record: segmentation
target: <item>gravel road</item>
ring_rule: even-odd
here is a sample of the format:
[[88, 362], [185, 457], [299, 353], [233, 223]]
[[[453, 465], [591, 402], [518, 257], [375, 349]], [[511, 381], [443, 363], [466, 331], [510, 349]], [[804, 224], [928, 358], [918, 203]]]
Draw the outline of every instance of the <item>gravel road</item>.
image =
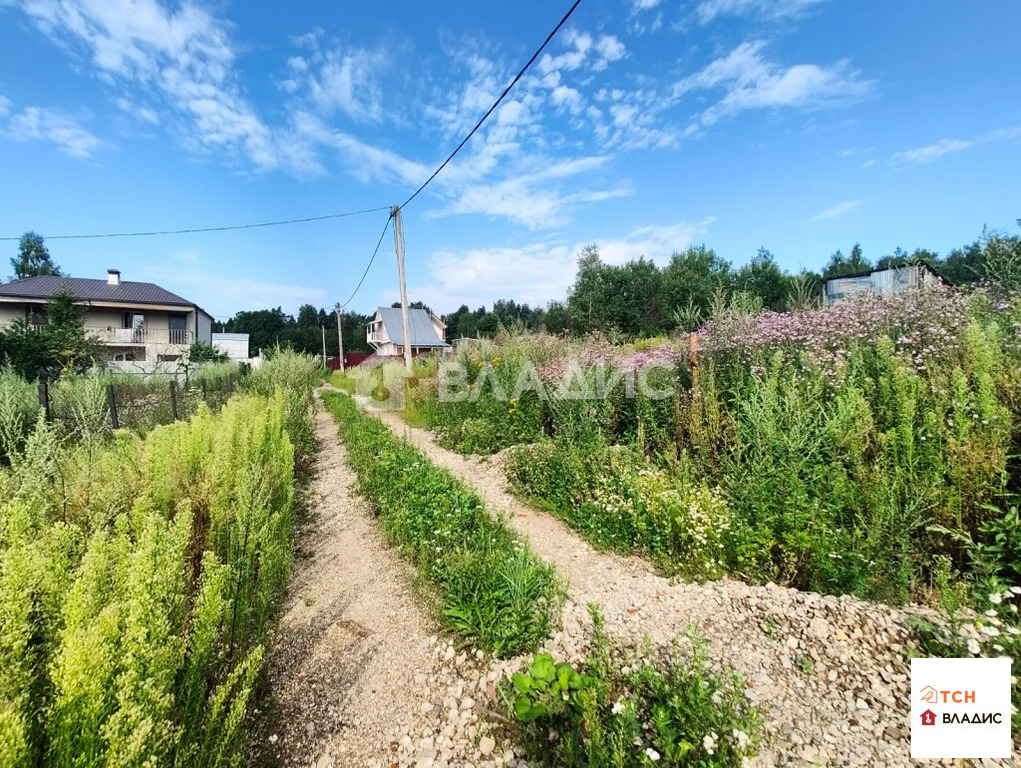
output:
[[[434, 463], [448, 469], [479, 493], [492, 513], [504, 516], [540, 556], [553, 563], [570, 584], [562, 629], [547, 646], [552, 652], [570, 657], [582, 653], [588, 602], [599, 605], [610, 634], [625, 642], [639, 642], [647, 635], [658, 645], [667, 645], [694, 623], [710, 642], [714, 667], [736, 669], [746, 679], [748, 699], [760, 704], [767, 717], [764, 744], [756, 765], [909, 766], [909, 664], [904, 650], [912, 635], [905, 624], [910, 611], [843, 597], [824, 596], [771, 585], [753, 586], [730, 580], [695, 585], [662, 578], [644, 560], [596, 551], [560, 520], [516, 500], [508, 490], [499, 460], [465, 457], [439, 447], [429, 431], [408, 427], [397, 413], [368, 408], [397, 434], [417, 446]], [[1012, 761], [978, 761], [982, 765], [1016, 764]], [[495, 666], [505, 670], [514, 668], [517, 662]]]

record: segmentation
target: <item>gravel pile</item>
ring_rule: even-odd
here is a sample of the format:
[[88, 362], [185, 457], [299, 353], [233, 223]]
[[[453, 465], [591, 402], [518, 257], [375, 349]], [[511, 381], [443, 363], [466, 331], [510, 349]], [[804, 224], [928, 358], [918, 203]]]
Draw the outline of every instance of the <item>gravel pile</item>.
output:
[[[503, 515], [540, 556], [553, 563], [570, 584], [562, 629], [546, 648], [559, 658], [580, 658], [584, 651], [588, 602], [600, 606], [609, 635], [626, 644], [638, 643], [647, 635], [657, 646], [667, 646], [693, 623], [709, 641], [713, 667], [736, 670], [746, 679], [746, 695], [765, 712], [764, 745], [754, 763], [763, 766], [798, 765], [887, 766], [909, 765], [909, 664], [905, 650], [912, 637], [906, 623], [910, 614], [932, 615], [921, 609], [904, 609], [794, 590], [773, 585], [753, 586], [730, 580], [695, 585], [662, 578], [644, 560], [596, 551], [558, 519], [518, 502], [509, 492], [498, 461], [464, 457], [437, 446], [428, 431], [407, 427], [394, 412], [375, 412], [395, 433], [411, 441], [436, 464], [447, 468], [480, 493], [491, 512]], [[515, 670], [519, 661], [496, 666], [499, 671]], [[980, 765], [999, 765], [998, 761], [981, 761]]]

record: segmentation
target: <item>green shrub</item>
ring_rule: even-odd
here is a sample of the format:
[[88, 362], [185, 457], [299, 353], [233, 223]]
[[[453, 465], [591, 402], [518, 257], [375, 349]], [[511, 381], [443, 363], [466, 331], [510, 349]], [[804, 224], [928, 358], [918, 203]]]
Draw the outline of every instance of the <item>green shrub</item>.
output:
[[8, 366], [4, 366], [0, 371], [0, 459], [6, 460], [21, 449], [28, 434], [34, 425], [41, 408], [39, 401], [38, 386], [24, 379]]
[[319, 384], [322, 367], [317, 357], [281, 349], [244, 379], [245, 389], [270, 397], [278, 389], [287, 392], [285, 419], [286, 428], [295, 452], [295, 457], [300, 460], [313, 454], [316, 447], [313, 391]]
[[285, 588], [290, 562], [294, 450], [285, 428], [290, 396], [302, 401], [306, 393], [275, 389], [272, 397], [236, 396], [216, 416], [201, 406], [193, 419], [154, 429], [144, 439], [123, 429], [114, 436], [90, 427], [90, 385], [68, 380], [67, 404], [81, 428], [76, 440], [61, 439], [61, 427], [40, 421], [0, 476], [0, 662], [0, 764], [15, 766], [171, 765], [186, 766], [235, 766], [244, 752], [244, 725], [273, 611]]
[[502, 657], [535, 648], [549, 634], [558, 614], [562, 591], [552, 566], [544, 563], [485, 510], [480, 498], [447, 472], [434, 467], [416, 450], [395, 436], [376, 419], [362, 414], [350, 396], [326, 391], [323, 399], [329, 411], [335, 416], [348, 449], [349, 459], [358, 476], [363, 493], [377, 506], [387, 538], [416, 565], [424, 577], [435, 585], [444, 624], [467, 640]]
[[666, 659], [652, 659], [649, 648], [638, 650], [612, 648], [597, 611], [592, 607], [593, 627], [588, 656], [577, 668], [568, 662], [556, 663], [549, 654], [538, 654], [523, 670], [502, 681], [499, 688], [508, 716], [521, 725], [522, 741], [533, 764], [577, 768], [629, 768], [633, 766], [742, 766], [746, 757], [754, 754], [759, 737], [760, 717], [745, 698], [743, 682], [736, 675], [718, 676], [709, 672], [706, 645], [693, 628], [688, 634], [685, 653], [678, 644]]

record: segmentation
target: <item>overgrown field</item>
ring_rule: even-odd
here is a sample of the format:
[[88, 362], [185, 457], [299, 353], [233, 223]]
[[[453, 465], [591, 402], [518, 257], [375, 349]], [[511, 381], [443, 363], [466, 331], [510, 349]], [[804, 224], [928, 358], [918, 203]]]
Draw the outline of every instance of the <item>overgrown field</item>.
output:
[[23, 441], [4, 439], [10, 466], [0, 472], [0, 730], [0, 764], [7, 766], [222, 766], [240, 763], [246, 713], [263, 657], [266, 634], [289, 574], [294, 466], [305, 450], [312, 427], [311, 390], [318, 376], [315, 365], [296, 355], [283, 355], [252, 376], [249, 392], [235, 396], [215, 415], [202, 405], [191, 420], [155, 428], [144, 437], [123, 429], [111, 435], [99, 400], [83, 396], [77, 409], [79, 429], [67, 433], [39, 417]]
[[549, 634], [557, 619], [563, 591], [552, 566], [542, 562], [500, 522], [489, 515], [478, 496], [447, 472], [436, 468], [418, 451], [394, 435], [375, 418], [362, 414], [351, 397], [335, 392], [325, 392], [324, 403], [337, 420], [364, 495], [373, 502], [379, 512], [387, 537], [417, 566], [421, 574], [436, 587], [441, 618], [447, 627], [479, 647], [505, 657], [536, 648]]
[[698, 580], [730, 574], [754, 582], [773, 581], [803, 589], [889, 601], [921, 600], [955, 610], [967, 605], [993, 613], [962, 628], [959, 639], [975, 652], [999, 653], [1016, 640], [1017, 591], [1021, 591], [1021, 532], [1016, 511], [1021, 469], [1021, 299], [1001, 291], [937, 289], [790, 313], [747, 313], [736, 303], [713, 317], [697, 336], [694, 356], [686, 339], [654, 339], [616, 346], [597, 336], [574, 342], [543, 335], [506, 336], [495, 343], [483, 341], [459, 354], [460, 369], [409, 389], [411, 419], [431, 426], [445, 444], [463, 452], [492, 453], [515, 445], [503, 459], [509, 478], [522, 495], [552, 511], [602, 547], [645, 555], [663, 571]]

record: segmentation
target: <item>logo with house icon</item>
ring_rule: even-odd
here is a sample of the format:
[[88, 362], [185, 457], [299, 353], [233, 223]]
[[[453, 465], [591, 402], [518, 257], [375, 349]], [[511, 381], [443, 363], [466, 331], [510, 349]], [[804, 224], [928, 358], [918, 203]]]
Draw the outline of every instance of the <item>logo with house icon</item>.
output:
[[926, 686], [921, 689], [919, 698], [926, 703], [933, 704], [937, 703], [938, 696], [938, 692], [933, 686]]
[[921, 716], [922, 725], [927, 726], [931, 726], [936, 724], [936, 714], [931, 710], [927, 710], [922, 713]]

